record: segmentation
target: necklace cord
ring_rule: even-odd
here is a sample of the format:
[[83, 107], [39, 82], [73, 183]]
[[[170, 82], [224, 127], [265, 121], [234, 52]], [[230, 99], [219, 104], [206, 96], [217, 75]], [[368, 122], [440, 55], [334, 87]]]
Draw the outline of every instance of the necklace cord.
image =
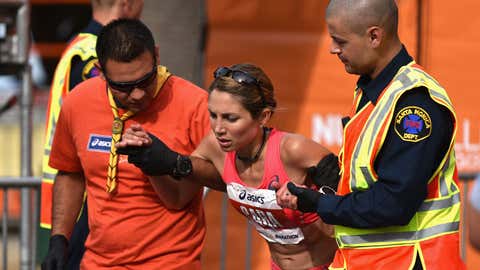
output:
[[266, 143], [267, 139], [267, 134], [269, 130], [267, 127], [263, 127], [262, 143], [261, 144], [257, 151], [255, 153], [253, 157], [245, 157], [238, 155], [238, 151], [236, 154], [236, 158], [244, 162], [247, 162], [252, 163], [258, 160], [263, 149]]

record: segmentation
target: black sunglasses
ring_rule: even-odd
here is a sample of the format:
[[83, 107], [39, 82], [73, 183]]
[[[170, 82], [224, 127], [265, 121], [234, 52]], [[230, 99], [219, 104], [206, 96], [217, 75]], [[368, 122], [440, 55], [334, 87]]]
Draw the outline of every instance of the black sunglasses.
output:
[[261, 84], [259, 80], [253, 76], [248, 73], [244, 71], [239, 70], [231, 69], [227, 67], [218, 67], [214, 72], [214, 78], [221, 77], [230, 77], [238, 83], [240, 84], [257, 86], [260, 97], [263, 104], [266, 104], [264, 94], [261, 88]]
[[137, 80], [128, 82], [117, 82], [113, 81], [110, 79], [105, 75], [106, 80], [108, 84], [112, 89], [126, 93], [130, 93], [133, 89], [138, 88], [144, 88], [150, 84], [153, 80], [154, 79], [156, 74], [157, 74], [157, 66], [155, 65], [151, 71], [141, 78]]

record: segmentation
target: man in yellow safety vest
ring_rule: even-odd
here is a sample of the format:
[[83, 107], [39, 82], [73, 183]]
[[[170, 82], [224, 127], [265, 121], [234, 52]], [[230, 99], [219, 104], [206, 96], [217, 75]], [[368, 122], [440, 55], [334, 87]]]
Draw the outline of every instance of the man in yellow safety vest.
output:
[[394, 0], [331, 0], [327, 8], [326, 21], [332, 41], [330, 52], [338, 56], [348, 73], [360, 76], [355, 90], [353, 106], [349, 116], [344, 118], [344, 132], [343, 145], [339, 156], [341, 176], [337, 194], [323, 194], [288, 183], [288, 190], [282, 189], [276, 194], [284, 206], [307, 212], [317, 212], [324, 222], [335, 225], [335, 234], [339, 248], [330, 269], [370, 269], [429, 270], [464, 269], [459, 252], [460, 191], [458, 185], [455, 157], [453, 146], [457, 129], [456, 116], [450, 100], [444, 88], [415, 62], [401, 42], [397, 33], [398, 21], [398, 9]]

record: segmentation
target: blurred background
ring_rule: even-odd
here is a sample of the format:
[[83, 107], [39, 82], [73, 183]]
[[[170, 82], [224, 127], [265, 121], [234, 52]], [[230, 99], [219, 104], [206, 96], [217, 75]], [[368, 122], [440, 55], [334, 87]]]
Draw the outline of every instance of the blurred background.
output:
[[[245, 62], [255, 63], [264, 69], [273, 81], [279, 106], [271, 125], [288, 131], [300, 133], [325, 145], [334, 152], [338, 152], [342, 139], [341, 118], [350, 108], [356, 77], [345, 73], [342, 63], [334, 56], [329, 54], [330, 41], [323, 17], [328, 0], [146, 0], [142, 18], [152, 31], [160, 48], [160, 62], [172, 72], [206, 88], [213, 79], [212, 73], [217, 66]], [[457, 111], [459, 129], [455, 146], [459, 172], [462, 179], [462, 196], [467, 195], [470, 178], [480, 171], [480, 111], [478, 107], [480, 93], [475, 90], [480, 84], [480, 78], [475, 67], [480, 57], [480, 20], [478, 13], [480, 2], [473, 0], [462, 0], [460, 5], [450, 1], [418, 0], [397, 0], [400, 14], [400, 35], [410, 54], [447, 89]], [[32, 42], [29, 60], [32, 66], [33, 96], [31, 158], [32, 176], [40, 176], [46, 107], [54, 69], [68, 40], [88, 23], [91, 15], [89, 0], [31, 0], [30, 5], [30, 27]], [[211, 192], [205, 196], [205, 209], [207, 217], [207, 240], [203, 257], [204, 269], [269, 269], [268, 249], [264, 242], [226, 202], [223, 194]], [[21, 172], [21, 138], [19, 98], [22, 76], [0, 67], [0, 165], [0, 177], [20, 176]], [[18, 231], [20, 216], [20, 191], [9, 191], [7, 198], [1, 193], [0, 204], [8, 199], [8, 223], [1, 223], [9, 228], [7, 252], [1, 251], [3, 257], [7, 253], [10, 269], [18, 269]], [[480, 255], [464, 241], [468, 232], [462, 229], [462, 254], [470, 269], [480, 269]], [[37, 261], [45, 254], [48, 235], [39, 230]], [[0, 0], [0, 42], [2, 38], [2, 19], [8, 11], [6, 7], [15, 0]]]

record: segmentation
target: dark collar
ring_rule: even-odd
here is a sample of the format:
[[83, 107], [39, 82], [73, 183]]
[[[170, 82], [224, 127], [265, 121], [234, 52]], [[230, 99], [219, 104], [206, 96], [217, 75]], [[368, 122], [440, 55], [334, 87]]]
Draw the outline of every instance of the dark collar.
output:
[[402, 49], [380, 73], [373, 81], [369, 76], [365, 75], [361, 76], [357, 82], [357, 86], [361, 88], [364, 94], [368, 100], [375, 104], [379, 96], [391, 81], [400, 68], [410, 63], [413, 59], [408, 53], [405, 47], [402, 45]]
[[100, 32], [103, 26], [97, 21], [92, 19], [87, 26], [82, 32], [85, 33], [89, 33], [94, 35], [98, 35]]

